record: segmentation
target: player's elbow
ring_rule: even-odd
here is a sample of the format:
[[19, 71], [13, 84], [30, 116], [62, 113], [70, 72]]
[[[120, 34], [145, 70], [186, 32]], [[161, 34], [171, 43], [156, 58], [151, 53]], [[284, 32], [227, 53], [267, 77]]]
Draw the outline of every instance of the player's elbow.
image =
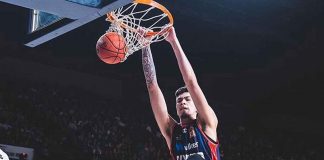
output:
[[152, 84], [147, 84], [148, 93], [149, 92], [155, 92], [159, 90], [160, 89], [157, 83], [150, 83]]
[[186, 84], [187, 87], [189, 88], [193, 88], [198, 85], [197, 79], [193, 78], [189, 78], [191, 79], [187, 79]]

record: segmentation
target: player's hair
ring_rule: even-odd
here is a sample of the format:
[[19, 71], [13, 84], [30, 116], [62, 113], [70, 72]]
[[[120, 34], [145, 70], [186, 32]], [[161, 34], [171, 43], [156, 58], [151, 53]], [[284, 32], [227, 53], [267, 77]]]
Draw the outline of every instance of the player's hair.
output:
[[177, 97], [181, 94], [185, 92], [189, 92], [188, 91], [186, 86], [182, 86], [184, 87], [179, 87], [181, 88], [177, 89], [175, 93], [175, 97]]

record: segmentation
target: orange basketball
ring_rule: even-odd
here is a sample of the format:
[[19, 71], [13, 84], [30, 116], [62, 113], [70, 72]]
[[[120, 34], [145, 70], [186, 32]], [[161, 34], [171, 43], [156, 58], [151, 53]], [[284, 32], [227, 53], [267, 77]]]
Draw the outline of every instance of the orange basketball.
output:
[[98, 39], [96, 46], [97, 54], [102, 61], [109, 64], [116, 64], [121, 62], [125, 59], [126, 49], [126, 43], [124, 37], [115, 32], [107, 32]]

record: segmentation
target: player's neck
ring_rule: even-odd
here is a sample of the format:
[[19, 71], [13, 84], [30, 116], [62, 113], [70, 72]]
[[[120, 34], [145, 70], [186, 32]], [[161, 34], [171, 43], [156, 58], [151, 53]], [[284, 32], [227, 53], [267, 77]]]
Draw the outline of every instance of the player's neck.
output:
[[187, 125], [192, 123], [196, 118], [197, 117], [191, 116], [184, 116], [186, 117], [181, 117], [180, 120], [180, 124], [183, 125]]

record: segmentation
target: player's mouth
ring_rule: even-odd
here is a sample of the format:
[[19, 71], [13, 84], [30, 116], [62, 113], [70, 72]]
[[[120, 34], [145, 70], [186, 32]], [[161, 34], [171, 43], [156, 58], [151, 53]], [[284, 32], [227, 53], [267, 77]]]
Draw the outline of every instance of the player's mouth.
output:
[[187, 110], [190, 109], [186, 106], [181, 106], [180, 109], [181, 112], [183, 110]]

